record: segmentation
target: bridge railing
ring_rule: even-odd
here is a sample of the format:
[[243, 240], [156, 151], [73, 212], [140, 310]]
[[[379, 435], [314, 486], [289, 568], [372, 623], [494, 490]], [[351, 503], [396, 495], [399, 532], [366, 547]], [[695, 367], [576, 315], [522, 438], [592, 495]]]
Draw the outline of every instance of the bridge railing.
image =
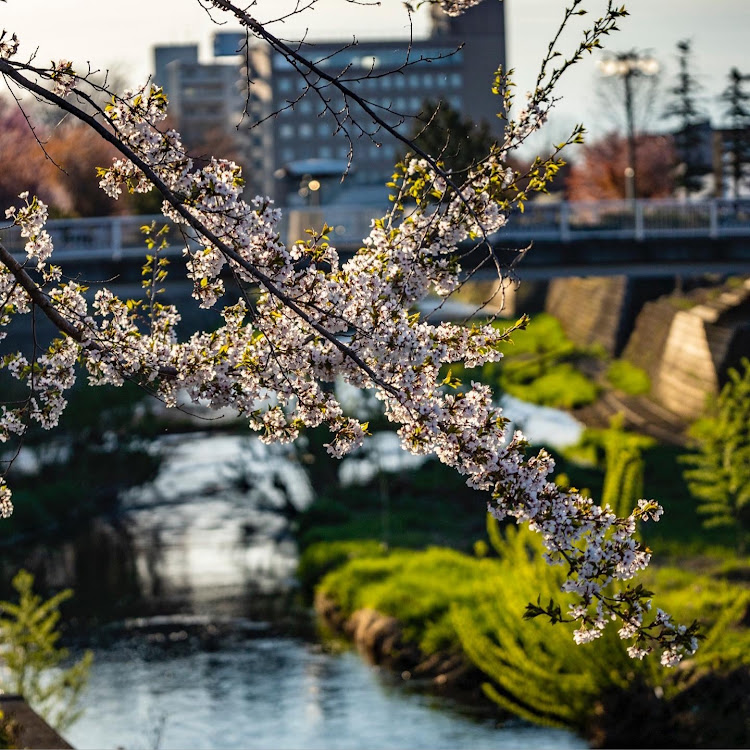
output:
[[739, 235], [750, 235], [750, 199], [730, 200], [684, 201], [664, 199], [658, 200], [540, 203], [530, 203], [523, 214], [514, 214], [503, 232], [507, 238], [545, 240], [566, 242], [578, 239], [630, 239], [639, 240], [662, 237], [717, 237]]
[[[531, 241], [571, 242], [593, 239], [640, 239], [657, 238], [750, 236], [750, 199], [696, 201], [661, 200], [527, 203], [524, 212], [515, 212], [498, 237], [508, 243], [527, 243]], [[155, 222], [160, 227], [165, 221], [162, 216], [138, 216], [50, 220], [46, 226], [53, 240], [58, 258], [79, 259], [117, 259], [132, 256], [143, 256], [144, 238], [141, 227]], [[330, 226], [331, 244], [343, 249], [357, 247], [368, 233], [371, 221], [379, 213], [377, 208], [357, 206], [324, 206], [285, 210], [280, 230], [283, 239], [291, 242], [306, 238], [305, 228], [320, 229], [324, 222]], [[14, 253], [23, 254], [24, 241], [17, 227], [0, 228], [0, 241]], [[172, 253], [180, 253], [186, 242], [194, 244], [180, 227], [171, 226], [168, 236]]]

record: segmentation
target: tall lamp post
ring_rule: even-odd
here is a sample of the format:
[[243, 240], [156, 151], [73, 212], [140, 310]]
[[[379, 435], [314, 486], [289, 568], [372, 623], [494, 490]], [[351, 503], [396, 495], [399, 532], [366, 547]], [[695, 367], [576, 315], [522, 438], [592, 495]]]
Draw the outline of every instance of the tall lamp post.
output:
[[627, 165], [624, 173], [625, 179], [626, 198], [631, 201], [636, 200], [636, 174], [637, 170], [633, 97], [633, 78], [643, 76], [653, 76], [659, 71], [659, 64], [654, 58], [634, 50], [616, 54], [599, 61], [599, 68], [602, 75], [606, 77], [615, 76], [622, 78], [624, 86], [624, 93], [627, 127], [627, 140], [628, 144]]

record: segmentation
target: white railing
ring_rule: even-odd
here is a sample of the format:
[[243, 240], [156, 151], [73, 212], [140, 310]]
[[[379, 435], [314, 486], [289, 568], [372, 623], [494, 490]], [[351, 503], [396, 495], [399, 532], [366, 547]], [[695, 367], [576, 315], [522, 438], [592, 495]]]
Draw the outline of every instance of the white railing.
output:
[[[693, 201], [670, 200], [608, 201], [568, 203], [527, 203], [524, 213], [516, 212], [497, 238], [504, 243], [524, 243], [532, 240], [571, 243], [577, 240], [601, 239], [628, 240], [696, 238], [750, 237], [750, 199]], [[112, 217], [50, 220], [47, 225], [55, 246], [57, 258], [72, 260], [118, 260], [130, 257], [143, 257], [145, 240], [140, 228], [154, 221], [160, 226], [165, 220], [160, 216], [114, 216]], [[331, 227], [330, 243], [343, 249], [357, 246], [368, 232], [372, 218], [379, 214], [379, 208], [337, 205], [284, 210], [280, 233], [287, 242], [306, 238], [305, 228], [320, 229], [324, 222]], [[24, 242], [17, 227], [0, 228], [0, 241], [14, 253], [22, 253]], [[169, 232], [170, 252], [179, 254], [189, 239], [175, 226]]]

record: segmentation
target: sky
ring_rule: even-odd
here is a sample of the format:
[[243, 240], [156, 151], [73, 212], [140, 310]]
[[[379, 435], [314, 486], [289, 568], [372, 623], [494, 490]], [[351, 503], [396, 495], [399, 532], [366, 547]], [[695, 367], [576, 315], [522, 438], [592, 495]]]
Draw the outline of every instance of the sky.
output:
[[[27, 54], [38, 48], [39, 60], [72, 59], [77, 70], [83, 69], [89, 60], [94, 68], [110, 68], [131, 84], [142, 83], [152, 71], [152, 48], [155, 44], [199, 42], [203, 59], [209, 59], [210, 39], [215, 29], [197, 0], [128, 0], [127, 4], [103, 0], [10, 0], [0, 5], [0, 27], [17, 33]], [[704, 103], [716, 122], [720, 110], [715, 97], [724, 88], [727, 73], [733, 66], [750, 74], [750, 0], [622, 0], [631, 14], [620, 23], [620, 31], [608, 38], [608, 48], [613, 52], [635, 49], [648, 52], [660, 62], [662, 86], [669, 86], [676, 72], [675, 44], [682, 39], [692, 40], [695, 71], [704, 89]], [[341, 39], [408, 36], [411, 28], [402, 0], [358, 0], [317, 0], [314, 8], [273, 26], [275, 33], [291, 37], [307, 32], [311, 38]], [[564, 0], [505, 0], [509, 67], [514, 67], [517, 89], [521, 94], [533, 86], [539, 62], [564, 10]], [[597, 92], [601, 85], [595, 56], [576, 66], [557, 90], [562, 99], [548, 129], [548, 140], [560, 140], [567, 127], [583, 122], [592, 135], [602, 134], [614, 126]], [[278, 19], [294, 0], [254, 0], [251, 11], [263, 21]], [[427, 13], [420, 10], [413, 19], [414, 36], [425, 36], [428, 29]], [[605, 8], [605, 0], [585, 0], [583, 5], [594, 16]], [[664, 105], [658, 96], [651, 106], [655, 114]], [[572, 45], [573, 34], [563, 38], [563, 51]], [[648, 124], [655, 129], [660, 128], [657, 116]], [[230, 30], [238, 27], [230, 21], [224, 28]]]

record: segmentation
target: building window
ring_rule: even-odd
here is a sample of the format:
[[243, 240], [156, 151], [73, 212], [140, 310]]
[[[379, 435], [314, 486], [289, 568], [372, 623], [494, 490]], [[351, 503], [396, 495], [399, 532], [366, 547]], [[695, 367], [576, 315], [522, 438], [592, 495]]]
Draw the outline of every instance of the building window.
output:
[[301, 138], [311, 138], [313, 134], [313, 126], [309, 123], [303, 123], [299, 125], [298, 131]]
[[279, 134], [280, 138], [287, 139], [293, 138], [295, 135], [295, 129], [293, 125], [288, 123], [286, 123], [279, 126]]
[[277, 87], [279, 92], [284, 93], [289, 93], [292, 89], [292, 81], [289, 77], [278, 78], [278, 83]]

